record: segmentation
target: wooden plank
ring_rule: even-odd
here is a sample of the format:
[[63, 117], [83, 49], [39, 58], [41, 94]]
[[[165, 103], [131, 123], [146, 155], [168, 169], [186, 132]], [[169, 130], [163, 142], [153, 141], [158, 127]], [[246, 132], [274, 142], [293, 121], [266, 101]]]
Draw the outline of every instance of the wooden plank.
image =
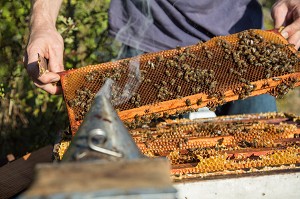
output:
[[152, 159], [144, 158], [146, 159], [129, 160], [131, 161], [126, 160], [115, 162], [109, 162], [103, 163], [95, 162], [70, 163], [52, 164], [42, 164], [37, 167], [37, 177], [33, 185], [25, 194], [25, 198], [44, 196], [50, 196], [54, 194], [65, 195], [71, 195], [72, 193], [83, 194], [90, 194], [97, 193], [98, 197], [102, 194], [106, 196], [117, 190], [120, 195], [129, 195], [136, 191], [142, 194], [143, 190], [151, 194], [153, 190], [156, 193], [162, 193], [165, 191], [176, 191], [172, 187], [171, 180], [169, 176], [169, 164], [167, 160], [163, 159]]

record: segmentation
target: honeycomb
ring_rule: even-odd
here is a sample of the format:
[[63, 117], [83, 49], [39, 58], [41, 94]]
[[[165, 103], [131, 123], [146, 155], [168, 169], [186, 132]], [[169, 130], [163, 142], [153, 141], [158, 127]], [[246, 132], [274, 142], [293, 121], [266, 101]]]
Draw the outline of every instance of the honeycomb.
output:
[[239, 115], [218, 117], [211, 119], [204, 119], [190, 120], [186, 119], [172, 120], [158, 124], [155, 128], [142, 128], [131, 130], [131, 134], [142, 152], [149, 157], [153, 158], [162, 157], [167, 157], [172, 164], [171, 174], [176, 180], [179, 175], [180, 179], [194, 177], [192, 176], [221, 175], [254, 171], [264, 171], [268, 167], [274, 169], [284, 166], [289, 166], [293, 167], [300, 164], [300, 133], [298, 123], [298, 117], [281, 113], [269, 113], [265, 114]]
[[296, 51], [280, 34], [271, 31], [257, 30], [248, 30], [236, 34], [216, 37], [204, 43], [200, 42], [194, 45], [153, 53], [144, 54], [140, 56], [97, 65], [92, 65], [61, 73], [61, 81], [70, 121], [72, 132], [75, 133], [97, 92], [108, 78], [112, 79], [115, 83], [111, 91], [111, 99], [120, 117], [131, 128], [136, 128], [157, 118], [194, 111], [201, 107], [208, 106], [212, 111], [218, 106], [232, 100], [241, 99], [265, 93], [269, 93], [276, 97], [281, 97], [294, 87], [299, 85], [299, 57]]
[[[207, 119], [198, 119], [194, 120], [182, 119], [162, 121], [154, 126], [134, 129], [130, 131], [131, 135], [143, 154], [151, 158], [167, 157], [171, 164], [171, 176], [174, 180], [178, 180], [200, 176], [202, 177], [250, 172], [260, 172], [268, 170], [276, 170], [284, 168], [292, 168], [300, 166], [300, 140], [299, 117], [290, 114], [280, 113], [269, 113], [265, 114], [254, 114], [225, 116]], [[66, 141], [64, 138], [62, 145], [57, 153], [61, 156], [67, 148]]]

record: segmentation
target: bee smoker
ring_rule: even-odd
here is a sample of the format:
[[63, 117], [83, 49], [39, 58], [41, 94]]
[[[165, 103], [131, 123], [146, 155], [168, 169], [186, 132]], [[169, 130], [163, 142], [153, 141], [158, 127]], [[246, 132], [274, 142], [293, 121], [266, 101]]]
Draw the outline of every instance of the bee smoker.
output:
[[144, 157], [141, 153], [109, 101], [105, 96], [97, 94], [93, 103], [82, 124], [74, 137], [70, 146], [61, 163], [53, 164], [42, 164], [37, 166], [37, 170], [36, 179], [31, 187], [21, 198], [87, 198], [138, 198], [175, 198], [176, 193], [176, 189], [173, 188], [169, 174], [169, 162], [165, 159], [152, 159]]

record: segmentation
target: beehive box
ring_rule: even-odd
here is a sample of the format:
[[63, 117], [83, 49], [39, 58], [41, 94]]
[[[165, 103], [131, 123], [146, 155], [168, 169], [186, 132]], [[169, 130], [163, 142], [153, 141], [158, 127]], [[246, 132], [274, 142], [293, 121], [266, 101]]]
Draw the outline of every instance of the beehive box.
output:
[[299, 167], [300, 161], [300, 139], [299, 118], [288, 114], [270, 113], [264, 114], [240, 115], [218, 117], [210, 119], [203, 119], [189, 120], [185, 119], [177, 120], [172, 120], [159, 124], [156, 128], [136, 129], [131, 131], [134, 139], [143, 153], [152, 158], [161, 157], [167, 157], [170, 161], [172, 166], [171, 173], [174, 180], [182, 180], [182, 179], [246, 173], [255, 172], [264, 172], [268, 170], [278, 170]]
[[[161, 122], [152, 127], [148, 126], [131, 130], [132, 136], [142, 153], [151, 158], [157, 158], [166, 157], [171, 163], [170, 177], [175, 181], [182, 181], [191, 179], [206, 178], [221, 176], [237, 175], [251, 173], [261, 173], [299, 168], [300, 164], [300, 131], [299, 126], [300, 118], [294, 115], [281, 113], [267, 113], [265, 114], [253, 114], [226, 116], [207, 119], [199, 119], [191, 120], [187, 119], [169, 120]], [[70, 142], [70, 138], [64, 138], [57, 151], [57, 155], [61, 158]]]

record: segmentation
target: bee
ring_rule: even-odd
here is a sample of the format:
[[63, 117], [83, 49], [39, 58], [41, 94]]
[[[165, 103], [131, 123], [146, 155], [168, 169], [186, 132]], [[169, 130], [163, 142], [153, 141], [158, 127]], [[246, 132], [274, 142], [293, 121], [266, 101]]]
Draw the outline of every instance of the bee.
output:
[[239, 81], [243, 83], [246, 83], [248, 81], [244, 78], [239, 78]]
[[185, 75], [184, 79], [186, 82], [190, 82], [189, 76], [187, 75]]
[[224, 52], [228, 54], [231, 54], [231, 51], [229, 49], [225, 49]]
[[265, 79], [266, 77], [267, 79], [271, 77], [271, 75], [272, 74], [268, 73], [265, 75]]
[[151, 83], [152, 80], [150, 79], [146, 79], [145, 82], [150, 83]]
[[264, 39], [261, 35], [257, 34], [256, 33], [255, 38], [256, 38], [260, 40], [260, 42], [264, 41]]
[[134, 96], [130, 99], [130, 101], [133, 105], [134, 104], [136, 100]]
[[217, 81], [214, 81], [210, 83], [209, 88], [210, 89], [214, 89], [216, 87], [217, 83]]
[[176, 99], [181, 99], [182, 97], [183, 96], [177, 95], [176, 94]]
[[148, 65], [151, 69], [155, 69], [155, 64], [149, 60], [147, 63]]
[[140, 94], [136, 94], [136, 101], [140, 101], [141, 99]]
[[178, 115], [183, 114], [185, 112], [182, 110], [177, 110], [176, 113]]
[[140, 107], [140, 102], [139, 101], [135, 101], [134, 103], [135, 107]]
[[194, 87], [191, 88], [192, 93], [196, 93], [196, 88]]
[[75, 102], [75, 106], [80, 106], [81, 102], [80, 99], [77, 98]]
[[156, 61], [160, 62], [164, 60], [164, 59], [161, 55], [157, 55], [159, 56], [156, 56]]
[[158, 98], [162, 100], [166, 99], [165, 98], [165, 96], [161, 94], [158, 94], [157, 97]]
[[230, 49], [231, 47], [229, 43], [226, 41], [224, 39], [222, 45], [224, 49]]
[[136, 78], [135, 75], [130, 73], [129, 75], [128, 73], [128, 77], [132, 79], [135, 79]]
[[217, 97], [217, 94], [215, 93], [211, 93], [206, 97], [209, 99], [216, 97]]
[[190, 65], [186, 64], [183, 64], [182, 67], [184, 70], [190, 70], [191, 69]]
[[157, 120], [160, 116], [160, 114], [158, 113], [152, 113], [151, 115], [152, 119], [153, 119]]
[[248, 97], [245, 93], [240, 93], [239, 95], [239, 99], [244, 99]]
[[271, 79], [274, 81], [278, 81], [282, 80], [282, 78], [274, 77]]
[[242, 74], [240, 72], [236, 71], [233, 72], [235, 75], [242, 76]]
[[186, 47], [183, 52], [187, 54], [191, 53], [190, 52], [190, 47]]
[[140, 117], [139, 116], [137, 113], [134, 117], [135, 120], [138, 121]]
[[220, 138], [222, 139], [218, 139], [217, 141], [219, 145], [222, 145], [224, 140], [224, 138]]
[[94, 77], [90, 75], [86, 75], [88, 76], [85, 76], [85, 80], [88, 82], [90, 82], [94, 80]]
[[204, 42], [200, 40], [197, 44], [198, 45], [202, 45], [203, 43]]
[[189, 56], [194, 59], [196, 58], [196, 55], [192, 53], [190, 53]]
[[238, 38], [240, 39], [244, 38], [244, 32], [240, 32], [239, 34], [238, 32]]
[[188, 136], [187, 138], [186, 136], [183, 141], [184, 141], [185, 144], [187, 144], [189, 140]]
[[176, 76], [179, 78], [181, 78], [183, 76], [183, 72], [178, 72]]
[[129, 126], [130, 129], [136, 129], [137, 127], [137, 125], [133, 122], [134, 123], [130, 123]]
[[120, 65], [123, 66], [127, 66], [129, 64], [129, 60], [124, 60], [120, 62]]
[[199, 106], [200, 106], [202, 102], [202, 98], [201, 98], [197, 100], [196, 104]]
[[68, 101], [68, 104], [72, 109], [75, 105], [76, 100], [74, 99]]
[[212, 57], [212, 54], [207, 54], [207, 57], [210, 59], [212, 59], [213, 55]]
[[221, 65], [221, 63], [215, 63], [216, 66], [220, 67]]
[[186, 59], [186, 58], [185, 54], [184, 54], [180, 55], [180, 56], [178, 60], [179, 61], [185, 61]]
[[185, 103], [186, 103], [187, 106], [191, 106], [191, 102], [190, 99], [186, 99]]
[[181, 47], [180, 46], [176, 46], [176, 50], [179, 50], [177, 51], [181, 50]]
[[206, 106], [212, 111], [215, 111], [216, 110], [216, 106], [219, 104], [213, 101], [209, 101], [211, 102], [208, 102]]
[[181, 92], [181, 86], [177, 86], [177, 91], [178, 93]]
[[174, 66], [173, 60], [168, 60], [165, 66], [168, 68], [172, 66]]
[[166, 69], [165, 73], [169, 78], [171, 75], [171, 73], [167, 70]]
[[175, 79], [171, 79], [170, 84], [173, 86], [176, 82], [176, 80]]
[[164, 118], [169, 118], [169, 114], [166, 112], [164, 112], [163, 115]]
[[216, 41], [216, 45], [220, 47], [221, 45], [222, 47], [222, 41], [223, 40], [219, 39]]
[[92, 97], [86, 101], [87, 104], [91, 104], [93, 100], [93, 97]]
[[158, 89], [161, 87], [157, 84], [154, 84], [153, 86]]

